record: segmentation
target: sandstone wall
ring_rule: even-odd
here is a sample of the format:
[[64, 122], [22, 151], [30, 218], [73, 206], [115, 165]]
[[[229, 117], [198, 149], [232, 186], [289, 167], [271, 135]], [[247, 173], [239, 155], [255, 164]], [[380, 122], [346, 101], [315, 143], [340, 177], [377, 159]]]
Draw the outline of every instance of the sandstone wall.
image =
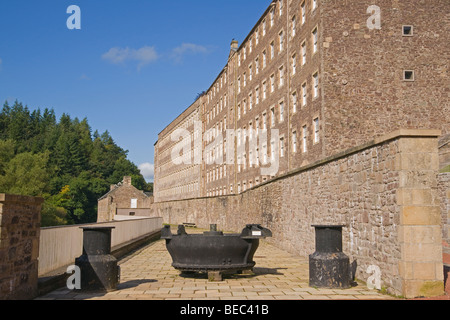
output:
[[205, 228], [214, 222], [224, 231], [240, 232], [247, 223], [259, 223], [273, 231], [272, 243], [297, 255], [306, 257], [315, 251], [313, 224], [344, 224], [344, 252], [358, 265], [357, 278], [366, 281], [369, 275], [365, 272], [370, 265], [380, 266], [383, 285], [392, 293], [409, 297], [437, 295], [443, 293], [442, 237], [437, 176], [439, 161], [437, 145], [438, 132], [402, 130], [299, 169], [237, 195], [159, 203], [154, 204], [154, 214], [163, 217], [165, 223], [178, 224], [190, 222]]
[[31, 299], [37, 297], [38, 263], [39, 247], [40, 225], [40, 212], [43, 199], [30, 197], [0, 194], [0, 300], [14, 300]]

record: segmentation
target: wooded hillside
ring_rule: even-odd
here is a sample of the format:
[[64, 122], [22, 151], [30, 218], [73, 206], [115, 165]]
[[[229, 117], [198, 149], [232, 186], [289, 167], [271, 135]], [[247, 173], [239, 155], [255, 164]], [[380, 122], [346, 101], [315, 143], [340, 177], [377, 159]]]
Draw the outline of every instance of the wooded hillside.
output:
[[6, 101], [0, 114], [0, 193], [8, 193], [43, 197], [45, 201], [42, 213], [42, 226], [50, 226], [96, 222], [97, 212], [97, 199], [109, 190], [110, 185], [122, 181], [124, 176], [131, 176], [134, 186], [141, 190], [152, 191], [152, 184], [147, 184], [136, 165], [127, 159], [127, 151], [118, 146], [107, 131], [101, 134], [92, 131], [87, 120], [72, 119], [69, 114], [63, 114], [58, 120], [53, 109], [32, 110], [16, 101], [12, 107]]

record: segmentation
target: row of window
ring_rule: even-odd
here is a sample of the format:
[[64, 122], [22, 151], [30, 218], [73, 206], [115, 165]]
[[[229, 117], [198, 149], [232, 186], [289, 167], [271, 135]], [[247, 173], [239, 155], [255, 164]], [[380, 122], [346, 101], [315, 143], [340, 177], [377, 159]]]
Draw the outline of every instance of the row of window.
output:
[[164, 197], [169, 197], [173, 196], [187, 193], [198, 192], [199, 190], [199, 183], [197, 182], [192, 182], [181, 186], [177, 186], [166, 189], [158, 190], [158, 194], [161, 198]]
[[[242, 50], [242, 53], [239, 53], [238, 60], [238, 65], [241, 66], [241, 61], [245, 61], [247, 57], [247, 46], [248, 44], [249, 53], [253, 52], [253, 39], [256, 47], [260, 41], [260, 33], [262, 32], [262, 38], [267, 34], [267, 21], [265, 17], [262, 21], [261, 26], [257, 27], [253, 36], [249, 37], [248, 43]], [[300, 8], [300, 21], [302, 26], [306, 21], [306, 16], [307, 10], [306, 6], [307, 0], [306, 0], [301, 3]], [[297, 19], [295, 13], [291, 19], [291, 24], [290, 28], [291, 32], [291, 37], [295, 37], [297, 26]], [[269, 13], [270, 25], [271, 29], [275, 24], [275, 18], [276, 8], [272, 8]], [[283, 15], [284, 1], [280, 0], [278, 2], [278, 16], [280, 17]], [[313, 11], [317, 8], [318, 4], [318, 0], [308, 0], [311, 1], [311, 11]], [[283, 46], [284, 36], [283, 31], [280, 34], [280, 52]]]
[[[257, 105], [268, 97], [268, 92], [272, 94], [275, 90], [275, 77], [273, 74], [270, 78], [270, 86], [269, 90], [268, 90], [266, 81], [263, 81], [262, 88], [262, 100], [260, 97], [260, 90], [258, 85], [254, 92], [249, 93], [248, 100], [243, 98], [242, 102], [237, 105], [237, 119], [240, 120], [248, 111], [252, 110], [254, 105]], [[319, 96], [319, 75], [316, 71], [312, 76], [311, 80], [312, 82], [312, 98], [314, 99]], [[304, 107], [307, 105], [307, 101], [308, 87], [306, 80], [301, 86], [301, 106]], [[298, 95], [296, 90], [291, 94], [292, 108], [293, 113], [296, 113], [298, 109]], [[280, 122], [284, 121], [284, 101], [280, 100], [279, 104]], [[283, 75], [280, 67], [280, 86], [283, 82]], [[265, 120], [263, 124], [263, 129], [266, 129], [266, 125]], [[254, 94], [255, 98], [252, 98]], [[270, 109], [273, 110], [274, 107]], [[272, 125], [274, 124], [272, 121]]]
[[[227, 195], [228, 193], [233, 194], [233, 184], [230, 184], [229, 190], [226, 185], [224, 186], [208, 189], [206, 193], [207, 197], [211, 197], [218, 196]], [[260, 181], [260, 177], [256, 177], [254, 181], [249, 179], [248, 183], [248, 187], [249, 189], [260, 184], [260, 182], [263, 182], [267, 181], [267, 177], [263, 176], [261, 181]], [[238, 183], [237, 184], [237, 193], [240, 193], [247, 190], [247, 181], [242, 181]]]
[[[258, 56], [255, 60], [254, 64], [255, 66], [255, 70], [253, 70], [253, 63], [248, 66], [248, 75], [246, 70], [242, 75], [237, 78], [237, 94], [241, 93], [243, 88], [247, 86], [249, 82], [253, 80], [253, 71], [258, 75], [260, 71], [260, 61]], [[318, 50], [318, 29], [316, 26], [311, 33], [312, 37], [312, 54], [315, 54]], [[305, 39], [301, 44], [300, 53], [301, 51], [301, 66], [304, 66], [307, 62], [307, 43]], [[293, 54], [290, 59], [291, 59], [291, 75], [295, 75], [297, 71], [297, 54]], [[283, 86], [285, 78], [285, 73], [284, 66], [280, 66], [278, 71], [279, 75], [279, 86]], [[267, 66], [267, 53], [265, 49], [262, 53], [262, 70]], [[273, 60], [275, 56], [275, 45], [273, 41], [270, 45], [270, 50], [271, 60]], [[283, 50], [283, 32], [281, 32], [279, 36], [280, 52]], [[274, 84], [274, 73], [269, 81], [273, 92]]]
[[[260, 165], [260, 160], [262, 165], [266, 165], [270, 159], [271, 163], [276, 160], [276, 141], [271, 138], [270, 145], [270, 153], [269, 155], [268, 144], [264, 143], [262, 146], [262, 153], [260, 153], [259, 146], [255, 144], [252, 149], [249, 146], [248, 159], [246, 150], [238, 151], [236, 168], [238, 173], [248, 168], [257, 167]], [[309, 138], [307, 125], [304, 125], [301, 129], [300, 136], [295, 129], [292, 131], [291, 140], [292, 146], [291, 150], [293, 154], [299, 152], [299, 145], [301, 148], [301, 152], [305, 154], [308, 150], [308, 138]], [[227, 176], [227, 164], [223, 164], [207, 171], [206, 180], [207, 183], [219, 180]], [[313, 144], [316, 144], [320, 142], [320, 122], [318, 117], [313, 119]], [[285, 137], [281, 136], [279, 139], [279, 157], [282, 158], [285, 156]], [[242, 133], [239, 129], [237, 136], [239, 146], [241, 139], [241, 132], [244, 145], [246, 143], [247, 133], [245, 129]], [[208, 154], [211, 158], [209, 163], [213, 163], [214, 157], [214, 153]], [[216, 149], [217, 156], [222, 156], [223, 154]], [[252, 139], [250, 130], [249, 135], [249, 142]], [[222, 151], [225, 148], [221, 148]], [[301, 141], [298, 140], [300, 137]], [[226, 141], [224, 143], [226, 146]]]

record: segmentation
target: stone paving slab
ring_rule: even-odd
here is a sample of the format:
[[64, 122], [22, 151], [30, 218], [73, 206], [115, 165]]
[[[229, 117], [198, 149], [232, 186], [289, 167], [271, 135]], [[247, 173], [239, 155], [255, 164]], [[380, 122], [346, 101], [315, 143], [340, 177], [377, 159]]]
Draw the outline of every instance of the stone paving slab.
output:
[[309, 266], [308, 259], [294, 256], [262, 240], [254, 259], [256, 263], [253, 275], [225, 275], [223, 282], [209, 282], [206, 274], [182, 275], [171, 266], [172, 261], [163, 240], [158, 240], [118, 262], [121, 268], [121, 281], [117, 291], [104, 294], [91, 294], [74, 292], [64, 288], [59, 289], [37, 299], [38, 300], [396, 300], [393, 297], [368, 289], [363, 283], [346, 290], [310, 288], [308, 284], [309, 274]]

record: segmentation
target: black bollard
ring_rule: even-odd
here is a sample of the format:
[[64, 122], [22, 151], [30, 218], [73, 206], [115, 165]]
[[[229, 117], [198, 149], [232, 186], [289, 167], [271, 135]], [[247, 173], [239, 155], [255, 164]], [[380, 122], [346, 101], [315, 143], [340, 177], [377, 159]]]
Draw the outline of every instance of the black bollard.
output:
[[82, 227], [83, 231], [83, 255], [76, 259], [75, 265], [79, 267], [81, 272], [81, 287], [80, 291], [91, 292], [108, 292], [116, 290], [120, 273], [116, 258], [111, 255], [111, 235], [113, 227]]
[[342, 289], [350, 287], [350, 262], [349, 257], [342, 252], [342, 230], [343, 226], [326, 226], [314, 225], [316, 236], [316, 252], [309, 256], [309, 273], [310, 271], [309, 284], [311, 287], [326, 288], [338, 288]]

